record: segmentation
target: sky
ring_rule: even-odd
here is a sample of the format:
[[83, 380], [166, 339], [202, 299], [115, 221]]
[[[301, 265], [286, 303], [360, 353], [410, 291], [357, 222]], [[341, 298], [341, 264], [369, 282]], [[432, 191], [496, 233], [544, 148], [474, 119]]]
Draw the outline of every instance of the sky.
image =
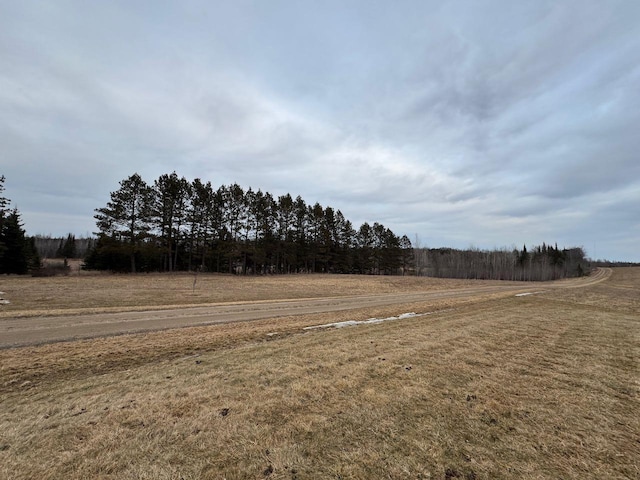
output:
[[6, 177], [4, 194], [19, 210], [28, 235], [85, 236], [96, 232], [94, 209], [104, 207], [120, 181], [138, 172], [149, 184], [166, 172], [211, 182], [214, 188], [234, 183], [279, 196], [287, 193], [340, 211], [357, 227], [364, 222], [378, 222], [411, 239], [415, 246], [493, 249], [557, 242], [559, 247], [582, 246], [591, 258], [640, 262], [640, 4], [637, 0], [407, 1], [204, 0], [166, 1], [0, 0], [0, 174]]

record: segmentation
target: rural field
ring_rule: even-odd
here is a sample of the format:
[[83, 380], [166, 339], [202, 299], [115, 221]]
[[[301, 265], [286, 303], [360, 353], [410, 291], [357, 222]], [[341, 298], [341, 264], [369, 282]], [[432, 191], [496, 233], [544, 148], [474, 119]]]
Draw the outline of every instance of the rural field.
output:
[[[395, 277], [313, 275], [260, 277], [213, 275], [78, 275], [50, 278], [0, 277], [0, 290], [11, 303], [0, 307], [0, 479], [517, 479], [640, 479], [640, 267], [597, 271], [590, 278], [536, 284]], [[334, 328], [326, 324], [390, 317], [396, 319]]]

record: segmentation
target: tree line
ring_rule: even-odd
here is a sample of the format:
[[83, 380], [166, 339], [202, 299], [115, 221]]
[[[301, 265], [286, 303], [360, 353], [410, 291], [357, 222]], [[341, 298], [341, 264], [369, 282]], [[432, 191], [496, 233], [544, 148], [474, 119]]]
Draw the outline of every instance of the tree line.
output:
[[86, 268], [133, 272], [193, 270], [247, 274], [320, 272], [335, 273], [396, 274], [406, 272], [412, 264], [412, 244], [406, 235], [401, 237], [379, 223], [363, 223], [357, 230], [341, 211], [315, 204], [308, 204], [298, 195], [295, 199], [289, 194], [276, 197], [260, 190], [246, 189], [237, 184], [224, 185], [214, 190], [211, 183], [196, 179], [190, 181], [174, 173], [162, 175], [150, 185], [137, 173], [121, 181], [117, 190], [112, 192], [106, 206], [96, 209], [97, 239], [85, 260]]
[[33, 240], [36, 248], [41, 258], [46, 258], [51, 259], [56, 258], [61, 259], [84, 258], [94, 245], [95, 239], [91, 238], [79, 238], [70, 232], [66, 237], [55, 237], [40, 235], [36, 235]]
[[433, 277], [450, 278], [526, 281], [544, 281], [586, 275], [590, 268], [590, 263], [581, 247], [576, 247], [559, 249], [557, 245], [551, 246], [544, 243], [529, 249], [524, 245], [522, 249], [483, 250], [473, 249], [462, 250], [447, 248], [428, 249], [424, 248], [415, 250], [416, 274]]
[[147, 184], [137, 173], [120, 182], [120, 188], [112, 193], [106, 206], [96, 209], [97, 239], [76, 239], [72, 233], [65, 238], [28, 237], [22, 225], [19, 210], [10, 207], [10, 200], [4, 197], [5, 176], [0, 176], [0, 274], [42, 273], [41, 256], [49, 258], [85, 258], [85, 268], [128, 272], [190, 270], [238, 273], [290, 273], [313, 272], [378, 274], [411, 274], [423, 276], [476, 279], [539, 281], [585, 275], [592, 266], [581, 247], [561, 248], [544, 243], [540, 246], [495, 250], [436, 248], [413, 248], [407, 235], [400, 237], [379, 223], [364, 223], [356, 230], [340, 211], [316, 203], [310, 206], [299, 196], [294, 199], [290, 194], [275, 197], [267, 192], [244, 189], [237, 184], [222, 186], [215, 191], [210, 182], [204, 183], [199, 179], [189, 181], [173, 172]]

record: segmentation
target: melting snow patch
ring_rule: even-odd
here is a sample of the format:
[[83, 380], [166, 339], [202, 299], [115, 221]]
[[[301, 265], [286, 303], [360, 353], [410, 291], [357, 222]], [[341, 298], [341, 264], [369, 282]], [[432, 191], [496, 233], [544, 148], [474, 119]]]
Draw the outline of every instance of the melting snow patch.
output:
[[517, 297], [520, 297], [525, 296], [538, 294], [543, 292], [525, 292], [527, 293], [522, 293], [514, 295]]
[[405, 313], [398, 316], [394, 316], [385, 318], [371, 318], [367, 320], [361, 321], [355, 321], [353, 320], [326, 324], [304, 327], [304, 330], [308, 330], [322, 328], [328, 328], [332, 327], [337, 328], [341, 328], [349, 326], [353, 326], [365, 324], [376, 324], [384, 322], [404, 319], [429, 315], [435, 312], [423, 313], [419, 314], [412, 312], [408, 313]]
[[10, 301], [9, 300], [1, 299], [0, 300], [0, 304], [5, 304], [3, 305], [10, 304]]

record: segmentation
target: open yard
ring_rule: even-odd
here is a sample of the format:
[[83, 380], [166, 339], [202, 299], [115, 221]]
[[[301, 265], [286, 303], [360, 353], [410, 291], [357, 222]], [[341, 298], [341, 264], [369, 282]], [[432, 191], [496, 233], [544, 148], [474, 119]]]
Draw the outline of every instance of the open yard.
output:
[[[585, 479], [640, 479], [640, 268], [616, 269], [610, 277], [549, 284], [510, 284], [389, 277], [298, 276], [249, 278], [211, 275], [195, 278], [189, 275], [85, 276], [46, 279], [8, 278], [0, 280], [0, 289], [12, 303], [1, 308], [0, 324], [18, 318], [28, 321], [46, 313], [58, 316], [88, 315], [94, 312], [132, 312], [211, 304], [424, 292], [426, 297], [409, 302], [255, 320], [141, 333], [0, 350], [0, 478], [5, 479], [244, 479], [406, 479]], [[306, 327], [340, 321], [396, 316], [408, 311], [430, 315], [336, 329]], [[471, 295], [430, 297], [429, 292], [448, 292], [469, 289]], [[519, 291], [535, 295], [514, 296]]]

